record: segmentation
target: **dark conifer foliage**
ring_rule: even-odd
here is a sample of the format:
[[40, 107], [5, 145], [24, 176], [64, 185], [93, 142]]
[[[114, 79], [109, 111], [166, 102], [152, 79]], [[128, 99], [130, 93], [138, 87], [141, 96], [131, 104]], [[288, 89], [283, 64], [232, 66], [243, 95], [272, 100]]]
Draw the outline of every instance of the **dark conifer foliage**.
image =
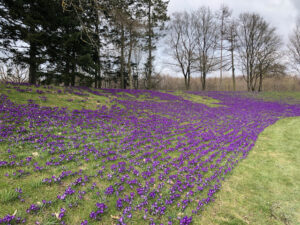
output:
[[[136, 88], [135, 82], [140, 70], [140, 62], [144, 62], [144, 76], [147, 86], [151, 89], [151, 78], [153, 71], [153, 50], [155, 49], [157, 40], [162, 36], [161, 30], [167, 20], [167, 8], [168, 2], [163, 0], [115, 0], [109, 1], [99, 0], [0, 0], [0, 60], [5, 63], [12, 62], [18, 65], [23, 65], [29, 67], [29, 83], [63, 84], [67, 86], [81, 85], [98, 87], [113, 86], [124, 88]], [[145, 52], [145, 57], [141, 54], [136, 52]]]
[[43, 0], [1, 0], [0, 5], [0, 31], [1, 59], [5, 61], [11, 60], [18, 64], [27, 64], [29, 67], [29, 83], [36, 83], [40, 71], [40, 66], [47, 61], [46, 58], [45, 46], [48, 42], [48, 38], [47, 27], [51, 27], [55, 17], [53, 15], [55, 12], [53, 1]]

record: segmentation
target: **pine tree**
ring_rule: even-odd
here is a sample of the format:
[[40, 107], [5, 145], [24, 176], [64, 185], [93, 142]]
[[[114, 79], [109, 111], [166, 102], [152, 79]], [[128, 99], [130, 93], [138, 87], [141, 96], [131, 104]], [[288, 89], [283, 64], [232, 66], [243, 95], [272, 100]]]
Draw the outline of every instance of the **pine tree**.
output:
[[91, 78], [93, 76], [95, 64], [93, 58], [94, 51], [91, 45], [85, 41], [86, 35], [81, 29], [79, 18], [77, 17], [75, 12], [71, 10], [65, 10], [64, 12], [62, 8], [58, 8], [60, 15], [57, 17], [59, 18], [56, 22], [57, 26], [52, 35], [52, 42], [48, 49], [48, 52], [50, 56], [49, 60], [51, 65], [54, 65], [53, 72], [61, 76], [61, 81], [63, 81], [65, 86], [74, 86], [76, 76], [79, 77], [84, 78], [87, 76]]
[[154, 59], [153, 52], [156, 48], [156, 44], [159, 39], [159, 38], [163, 36], [162, 30], [164, 29], [165, 22], [169, 19], [167, 15], [167, 9], [169, 1], [159, 0], [143, 0], [144, 7], [146, 20], [146, 24], [147, 30], [145, 34], [145, 40], [146, 42], [145, 49], [148, 53], [148, 55], [147, 60], [145, 65], [146, 81], [147, 89], [151, 89], [152, 87], [151, 81], [152, 77], [153, 69], [153, 63]]
[[25, 64], [29, 66], [29, 83], [34, 84], [36, 83], [39, 76], [40, 68], [38, 67], [46, 61], [44, 48], [47, 43], [47, 34], [45, 31], [44, 27], [48, 27], [52, 20], [55, 11], [53, 7], [55, 1], [47, 0], [2, 0], [0, 3], [0, 42], [2, 55], [5, 55], [0, 59], [6, 62], [10, 60], [17, 64]]

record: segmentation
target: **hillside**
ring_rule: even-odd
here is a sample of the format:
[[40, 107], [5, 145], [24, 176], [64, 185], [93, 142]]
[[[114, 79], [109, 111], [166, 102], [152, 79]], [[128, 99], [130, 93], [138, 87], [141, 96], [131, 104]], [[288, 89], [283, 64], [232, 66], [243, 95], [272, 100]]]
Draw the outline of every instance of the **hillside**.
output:
[[38, 86], [1, 83], [0, 91], [0, 224], [148, 224], [297, 224], [300, 220], [299, 206], [300, 186], [296, 178], [300, 171], [299, 165], [299, 141], [300, 105], [296, 104], [299, 94], [273, 97], [270, 93], [253, 97], [245, 93], [221, 92], [165, 92], [141, 90], [127, 90], [59, 87], [55, 86]]

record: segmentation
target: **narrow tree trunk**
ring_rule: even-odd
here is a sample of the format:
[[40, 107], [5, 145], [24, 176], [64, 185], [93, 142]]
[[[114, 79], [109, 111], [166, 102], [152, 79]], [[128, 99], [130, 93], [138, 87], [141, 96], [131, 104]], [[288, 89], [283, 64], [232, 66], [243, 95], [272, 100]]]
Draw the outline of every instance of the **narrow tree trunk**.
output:
[[64, 73], [64, 86], [66, 86], [66, 87], [70, 85], [70, 64], [68, 59], [66, 59], [66, 65]]
[[246, 70], [247, 76], [246, 80], [247, 84], [247, 90], [249, 93], [251, 89], [250, 86], [250, 64], [249, 59], [249, 55], [247, 52], [247, 59]]
[[129, 47], [128, 58], [127, 67], [128, 71], [129, 83], [130, 89], [134, 89], [133, 76], [132, 74], [131, 59], [133, 47], [133, 40], [134, 42], [133, 37], [132, 30], [130, 30], [130, 38]]
[[190, 88], [190, 78], [191, 74], [190, 76], [191, 71], [190, 73], [190, 68], [188, 68], [187, 71], [187, 83], [186, 90], [189, 90]]
[[233, 90], [236, 91], [236, 87], [235, 72], [234, 57], [233, 43], [232, 42], [231, 51], [231, 56], [232, 70], [232, 76], [233, 86]]
[[76, 54], [75, 49], [72, 53], [72, 57], [71, 68], [71, 86], [73, 87], [75, 86], [76, 76], [76, 64], [77, 66], [76, 61], [77, 63], [76, 58]]
[[71, 86], [74, 87], [75, 85], [76, 76], [75, 75], [75, 70], [72, 64], [71, 78]]
[[99, 12], [97, 7], [95, 5], [95, 14], [96, 18], [95, 23], [96, 41], [96, 61], [95, 81], [95, 88], [101, 88], [102, 84], [101, 77], [101, 57], [100, 44], [101, 46], [100, 35], [99, 26], [100, 22], [99, 17], [100, 17]]
[[[220, 64], [220, 79], [219, 86], [219, 90], [221, 90], [222, 83], [223, 71], [223, 35], [221, 35], [221, 49]], [[223, 20], [222, 22], [222, 30], [223, 28]]]
[[255, 90], [255, 84], [253, 79], [252, 77], [250, 84], [250, 88], [253, 93]]
[[250, 92], [251, 90], [250, 84], [250, 80], [251, 79], [247, 78], [247, 91]]
[[186, 90], [188, 90], [188, 79], [187, 75], [184, 74], [184, 78], [185, 86]]
[[[258, 77], [257, 74], [255, 74], [253, 88], [252, 86], [252, 91], [255, 91], [257, 86], [257, 80], [259, 79], [260, 73]], [[260, 71], [261, 71], [261, 70], [260, 69]]]
[[205, 91], [206, 89], [206, 72], [203, 72], [202, 79], [202, 91]]
[[121, 55], [120, 62], [121, 66], [120, 70], [121, 82], [121, 89], [125, 89], [125, 76], [124, 72], [125, 60], [124, 52], [125, 46], [125, 36], [124, 25], [122, 25], [121, 28], [122, 29], [121, 32]]
[[262, 90], [263, 79], [263, 75], [262, 71], [260, 71], [259, 78], [259, 86], [258, 91], [261, 92]]
[[151, 85], [152, 69], [152, 35], [151, 12], [152, 5], [151, 2], [153, 0], [149, 0], [148, 9], [148, 59], [147, 66], [148, 68], [147, 73], [149, 73], [145, 76], [147, 76], [147, 89], [151, 89]]
[[207, 57], [206, 59], [207, 54], [205, 54], [204, 50], [202, 53], [203, 62], [202, 63], [202, 90], [203, 92], [206, 88], [206, 73], [207, 73], [206, 69], [207, 61]]
[[72, 60], [73, 58], [71, 65], [71, 86], [73, 87], [75, 86], [76, 74], [75, 76], [76, 68], [76, 54], [74, 50], [72, 53]]
[[36, 60], [37, 50], [36, 45], [32, 42], [30, 42], [29, 57], [30, 55], [29, 64], [29, 83], [32, 84], [36, 84], [36, 79], [37, 67]]

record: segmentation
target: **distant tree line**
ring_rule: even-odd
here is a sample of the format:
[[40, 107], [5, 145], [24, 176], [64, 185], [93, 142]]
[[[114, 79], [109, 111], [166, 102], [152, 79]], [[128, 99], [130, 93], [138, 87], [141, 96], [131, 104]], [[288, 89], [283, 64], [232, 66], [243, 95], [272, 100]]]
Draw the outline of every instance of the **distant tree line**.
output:
[[232, 75], [233, 90], [236, 90], [236, 71], [237, 67], [241, 71], [246, 82], [248, 91], [262, 91], [263, 83], [264, 78], [280, 74], [285, 76], [287, 68], [284, 57], [288, 56], [295, 67], [299, 68], [300, 64], [300, 21], [290, 38], [290, 42], [288, 46], [288, 54], [284, 54], [283, 47], [283, 43], [275, 28], [265, 21], [263, 17], [255, 13], [241, 13], [237, 19], [232, 16], [232, 11], [226, 6], [222, 5], [219, 11], [214, 12], [208, 7], [204, 7], [188, 12], [177, 12], [173, 14], [169, 23], [167, 42], [169, 46], [168, 52], [173, 60], [170, 64], [179, 69], [183, 75], [186, 89], [190, 90], [190, 83], [192, 74], [199, 74], [201, 82], [202, 90], [206, 90], [206, 80], [209, 73], [220, 71], [219, 86], [222, 85], [223, 70], [231, 71]]
[[149, 89], [154, 88], [160, 80], [156, 75], [154, 63], [155, 51], [160, 40], [166, 35], [164, 48], [167, 48], [168, 58], [173, 60], [168, 64], [183, 74], [186, 91], [190, 89], [192, 76], [200, 76], [201, 89], [206, 90], [208, 75], [220, 73], [217, 86], [221, 89], [225, 70], [232, 74], [232, 88], [236, 90], [236, 72], [240, 70], [247, 85], [247, 91], [262, 91], [264, 79], [279, 74], [287, 74], [286, 58], [300, 73], [300, 21], [290, 36], [287, 51], [284, 51], [284, 44], [274, 28], [261, 16], [255, 13], [242, 13], [236, 19], [232, 15], [232, 10], [223, 4], [218, 11], [213, 11], [208, 7], [201, 7], [197, 10], [173, 13], [170, 19], [167, 14], [169, 0], [11, 0], [0, 0], [0, 61], [2, 65], [0, 72], [0, 79], [24, 81], [24, 74], [28, 72], [28, 81], [32, 84], [40, 83], [70, 86], [76, 85], [100, 87], [138, 88], [140, 83], [141, 87]]
[[152, 88], [154, 51], [164, 28], [165, 23], [168, 19], [167, 12], [168, 1], [161, 0], [39, 0], [1, 0], [0, 5], [0, 59], [8, 68], [10, 64], [28, 68], [29, 78], [29, 83], [34, 84], [41, 82], [47, 84], [63, 84], [67, 86], [81, 85], [94, 86], [100, 88], [107, 84], [115, 83], [121, 88], [132, 88], [137, 87], [136, 80], [143, 80], [146, 88]]

